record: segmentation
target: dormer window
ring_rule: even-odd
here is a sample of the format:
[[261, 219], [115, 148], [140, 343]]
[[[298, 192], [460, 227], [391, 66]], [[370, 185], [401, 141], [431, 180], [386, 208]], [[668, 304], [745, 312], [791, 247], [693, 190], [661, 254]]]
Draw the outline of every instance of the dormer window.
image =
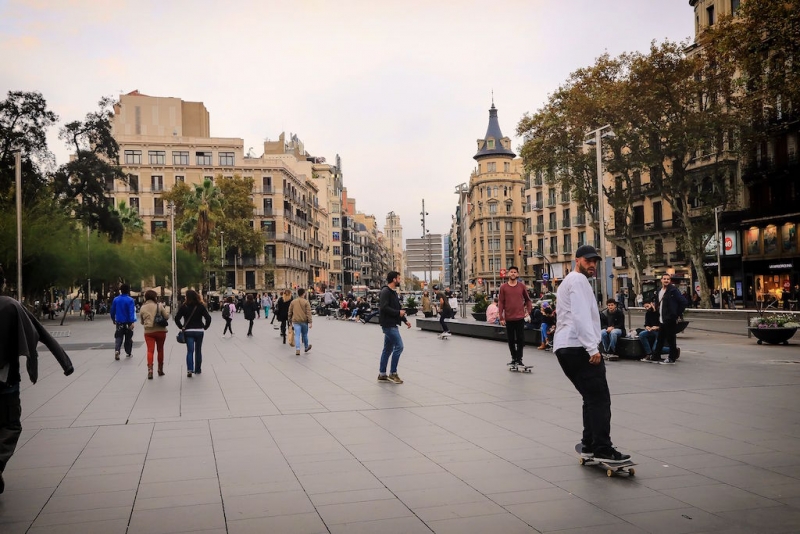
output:
[[488, 139], [487, 142], [487, 147], [490, 151], [491, 150], [495, 149], [495, 143], [494, 139]]

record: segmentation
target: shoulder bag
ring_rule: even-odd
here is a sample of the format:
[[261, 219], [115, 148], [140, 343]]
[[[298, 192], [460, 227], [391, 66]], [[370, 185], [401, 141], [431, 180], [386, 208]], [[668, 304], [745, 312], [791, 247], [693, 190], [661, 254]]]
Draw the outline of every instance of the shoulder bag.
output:
[[188, 318], [184, 326], [178, 333], [176, 337], [178, 343], [185, 344], [186, 342], [185, 335], [185, 331], [190, 321], [196, 310], [198, 305], [195, 305], [194, 309]]
[[166, 328], [169, 323], [168, 318], [164, 317], [161, 311], [159, 303], [157, 306], [157, 312], [154, 318], [154, 325], [159, 327]]

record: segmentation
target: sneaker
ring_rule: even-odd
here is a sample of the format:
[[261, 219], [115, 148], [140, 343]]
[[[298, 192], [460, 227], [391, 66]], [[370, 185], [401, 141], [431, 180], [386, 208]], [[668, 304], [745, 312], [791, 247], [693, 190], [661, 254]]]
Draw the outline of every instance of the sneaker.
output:
[[674, 365], [676, 362], [676, 360], [668, 359], [661, 361], [660, 364], [665, 365]]
[[300, 350], [296, 350], [295, 353], [296, 356], [299, 356], [300, 354]]
[[193, 374], [192, 370], [187, 372], [187, 377], [191, 378]]
[[378, 377], [378, 381], [386, 382], [389, 381], [389, 377], [387, 375], [383, 374], [379, 374]]
[[646, 355], [646, 356], [640, 359], [639, 361], [644, 362], [650, 362], [652, 358], [652, 355]]
[[401, 379], [397, 373], [393, 373], [388, 376], [388, 380], [396, 384], [402, 384], [403, 380]]
[[312, 350], [312, 345], [309, 345], [306, 349], [305, 347], [305, 352], [307, 353]]
[[115, 360], [120, 360], [120, 351], [115, 351]]
[[594, 452], [594, 458], [610, 464], [619, 463], [623, 463], [631, 459], [631, 455], [623, 454], [612, 448], [608, 449]]
[[593, 458], [594, 456], [594, 451], [592, 447], [584, 445], [582, 445], [581, 451], [580, 453], [582, 458]]
[[126, 356], [126, 358], [131, 358], [132, 356], [132, 354], [131, 353], [127, 353]]

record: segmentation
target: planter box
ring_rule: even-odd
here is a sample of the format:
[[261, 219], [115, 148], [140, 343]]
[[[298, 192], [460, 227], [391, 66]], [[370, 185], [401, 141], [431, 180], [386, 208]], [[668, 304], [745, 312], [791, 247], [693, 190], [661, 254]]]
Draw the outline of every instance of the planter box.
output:
[[485, 312], [481, 313], [474, 312], [470, 315], [477, 321], [480, 321], [484, 322], [488, 319]]
[[757, 338], [757, 343], [761, 345], [764, 341], [769, 344], [788, 344], [788, 340], [793, 337], [797, 330], [797, 328], [787, 328], [783, 327], [777, 328], [765, 328], [749, 327], [748, 329], [753, 336]]

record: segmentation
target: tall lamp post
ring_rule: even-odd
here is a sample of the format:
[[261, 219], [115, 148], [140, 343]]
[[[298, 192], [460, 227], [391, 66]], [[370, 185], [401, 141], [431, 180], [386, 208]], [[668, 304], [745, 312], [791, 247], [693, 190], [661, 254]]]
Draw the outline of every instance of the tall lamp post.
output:
[[611, 138], [615, 137], [610, 125], [606, 125], [602, 127], [586, 133], [586, 144], [595, 146], [596, 154], [597, 183], [598, 203], [598, 228], [600, 240], [600, 251], [601, 259], [599, 263], [598, 276], [600, 280], [601, 298], [601, 303], [607, 302], [607, 280], [606, 278], [608, 274], [606, 266], [606, 242], [603, 187], [602, 141], [602, 138]]
[[177, 272], [176, 249], [175, 213], [175, 207], [174, 202], [169, 202], [171, 234], [171, 264], [172, 286], [172, 290], [171, 309], [173, 310], [173, 314], [177, 314], [177, 294], [179, 291], [177, 284]]
[[93, 310], [93, 305], [91, 295], [91, 273], [90, 250], [90, 237], [91, 229], [87, 225], [87, 298]]
[[428, 232], [426, 228], [426, 217], [429, 213], [425, 211], [425, 201], [426, 200], [422, 199], [422, 210], [420, 214], [421, 215], [422, 231], [422, 239], [424, 240], [425, 244], [426, 253], [428, 258], [428, 275], [426, 279], [427, 284], [430, 284], [431, 280], [430, 265], [430, 254], [429, 239]]
[[16, 198], [17, 243], [17, 300], [21, 303], [23, 298], [22, 285], [22, 193], [21, 188], [22, 184], [21, 163], [21, 158], [22, 154], [19, 150], [15, 155], [15, 176]]

